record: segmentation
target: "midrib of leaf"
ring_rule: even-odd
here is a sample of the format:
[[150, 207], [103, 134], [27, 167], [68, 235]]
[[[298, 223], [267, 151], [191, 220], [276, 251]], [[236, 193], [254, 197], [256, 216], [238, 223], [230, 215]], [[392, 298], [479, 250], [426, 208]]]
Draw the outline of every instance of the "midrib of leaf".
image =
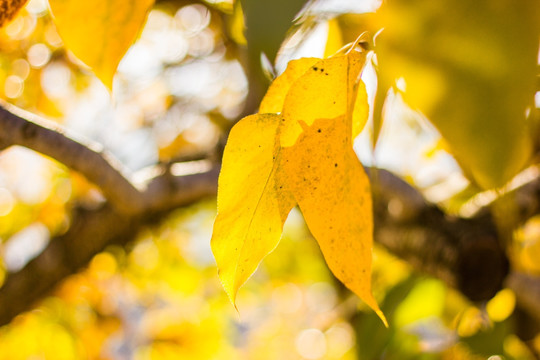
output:
[[[275, 156], [273, 166], [267, 178], [262, 192], [252, 213], [252, 215], [243, 239], [238, 259], [241, 259], [244, 252], [247, 237], [250, 232], [251, 227], [255, 216], [253, 216], [257, 213], [261, 200], [266, 192], [269, 182], [276, 170], [279, 163], [279, 160], [281, 156], [281, 147], [279, 147]], [[237, 276], [239, 261], [237, 261], [235, 266], [234, 275], [234, 285], [236, 285], [237, 280]], [[233, 291], [237, 291], [233, 287]]]

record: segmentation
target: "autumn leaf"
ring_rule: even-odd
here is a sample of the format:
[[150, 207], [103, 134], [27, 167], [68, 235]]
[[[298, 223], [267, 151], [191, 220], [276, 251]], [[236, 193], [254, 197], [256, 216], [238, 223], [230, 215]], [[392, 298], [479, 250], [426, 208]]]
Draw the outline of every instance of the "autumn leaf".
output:
[[256, 114], [242, 119], [232, 130], [224, 153], [223, 162], [218, 185], [218, 214], [214, 226], [211, 245], [219, 270], [220, 279], [233, 304], [238, 290], [254, 272], [263, 258], [277, 246], [282, 232], [282, 226], [295, 203], [292, 197], [283, 187], [284, 182], [281, 164], [281, 150], [276, 139], [281, 117], [273, 114]]
[[77, 58], [90, 67], [95, 74], [108, 88], [112, 89], [113, 77], [120, 61], [135, 40], [144, 24], [148, 12], [155, 0], [142, 0], [138, 1], [124, 0], [102, 0], [90, 1], [68, 0], [49, 0], [51, 11], [58, 31], [65, 45]]
[[348, 117], [348, 126], [354, 137], [358, 134], [365, 124], [367, 117], [367, 97], [363, 96], [357, 97], [359, 87], [364, 95], [365, 89], [359, 78], [365, 62], [365, 54], [352, 51], [348, 54], [321, 60], [308, 68], [294, 83], [288, 91], [283, 103], [282, 115], [286, 119], [281, 137], [281, 146], [292, 146], [302, 131], [300, 121], [305, 122], [309, 127], [317, 119], [323, 118], [330, 119], [343, 115]]
[[288, 63], [285, 71], [272, 82], [267, 91], [261, 103], [259, 110], [260, 113], [281, 113], [286, 96], [292, 85], [311, 67], [322, 59], [316, 58], [300, 58], [302, 59], [293, 60]]
[[371, 262], [373, 223], [371, 196], [369, 180], [352, 148], [351, 135], [348, 131], [349, 125], [344, 115], [334, 119], [318, 119], [310, 126], [303, 124], [303, 131], [294, 145], [283, 149], [284, 168], [288, 183], [309, 228], [319, 245], [326, 261], [333, 274], [346, 286], [354, 292], [376, 312], [386, 324], [384, 317], [371, 293]]
[[312, 58], [291, 61], [285, 72], [273, 82], [261, 104], [260, 111], [272, 114], [257, 114], [242, 119], [232, 130], [225, 150], [218, 188], [218, 214], [214, 226], [212, 245], [222, 283], [233, 304], [238, 290], [254, 271], [262, 260], [278, 244], [284, 222], [293, 206], [298, 204], [311, 231], [318, 243], [329, 267], [336, 277], [368, 304], [386, 324], [386, 320], [371, 293], [371, 259], [373, 228], [371, 196], [368, 179], [352, 147], [352, 141], [364, 125], [368, 114], [367, 95], [360, 77], [366, 54], [352, 51], [346, 54], [323, 60]]

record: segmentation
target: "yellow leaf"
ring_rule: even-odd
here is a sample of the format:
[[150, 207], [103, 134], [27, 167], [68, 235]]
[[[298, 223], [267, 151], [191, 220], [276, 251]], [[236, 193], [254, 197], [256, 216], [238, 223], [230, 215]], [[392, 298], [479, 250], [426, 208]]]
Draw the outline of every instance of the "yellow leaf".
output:
[[[322, 70], [328, 64], [328, 60], [323, 60], [316, 58], [302, 58], [297, 60], [293, 60], [289, 62], [284, 73], [277, 77], [270, 86], [261, 103], [259, 113], [281, 113], [289, 90], [294, 83], [311, 69], [317, 68]], [[343, 80], [338, 77], [347, 76], [346, 72], [349, 68], [349, 73], [358, 75], [362, 69], [365, 59], [365, 55], [355, 52], [351, 52], [350, 54], [333, 58], [331, 65], [337, 64], [341, 69], [331, 74], [328, 80], [336, 85], [344, 88], [345, 83], [338, 83]], [[358, 87], [357, 94], [351, 94], [351, 97], [356, 96], [356, 102], [354, 107], [352, 123], [353, 139], [357, 136], [363, 128], [368, 118], [369, 110], [367, 106], [367, 94], [365, 84], [361, 81], [356, 83]], [[317, 81], [317, 72], [307, 74], [303, 82]], [[322, 93], [316, 95], [326, 94], [330, 98], [336, 95], [326, 91], [320, 86]], [[356, 76], [351, 76], [351, 81], [357, 81]], [[315, 91], [311, 91], [312, 92], [303, 96], [312, 96]], [[329, 98], [329, 101], [335, 101]], [[340, 109], [345, 111], [345, 108]]]
[[211, 245], [218, 267], [221, 281], [230, 299], [234, 304], [237, 291], [253, 273], [263, 258], [277, 246], [281, 235], [283, 224], [295, 203], [291, 195], [283, 188], [284, 180], [280, 164], [281, 160], [281, 151], [276, 140], [281, 117], [273, 114], [259, 114], [246, 117], [233, 127], [225, 150], [218, 186], [218, 213], [214, 226]]
[[283, 149], [284, 168], [290, 188], [303, 214], [310, 231], [318, 242], [327, 263], [333, 274], [373, 309], [386, 324], [386, 320], [371, 293], [371, 267], [373, 232], [373, 222], [371, 196], [369, 181], [353, 150], [348, 121], [344, 115], [334, 119], [316, 119], [311, 126], [303, 124], [303, 131], [294, 145]]
[[414, 109], [420, 111], [435, 125], [468, 178], [484, 189], [497, 188], [502, 186], [529, 164], [533, 148], [532, 133], [535, 126], [527, 116], [534, 96], [536, 79], [538, 71], [538, 17], [539, 1], [525, 1], [499, 0], [496, 7], [492, 1], [459, 1], [447, 0], [432, 2], [417, 0], [395, 0], [385, 3], [377, 12], [376, 17], [384, 29], [377, 38], [377, 56], [382, 83], [390, 85], [397, 79], [401, 78], [400, 92], [406, 102]]
[[65, 45], [74, 55], [91, 68], [96, 75], [108, 88], [112, 90], [112, 80], [119, 62], [137, 37], [145, 21], [148, 12], [155, 0], [97, 0], [91, 1], [69, 0], [49, 0], [50, 5], [56, 27]]
[[337, 18], [333, 18], [327, 21], [328, 28], [328, 32], [327, 37], [324, 56], [328, 57], [336, 53], [344, 46], [342, 33], [339, 22]]
[[321, 60], [313, 65], [297, 80], [287, 93], [284, 103], [282, 113], [286, 121], [282, 132], [281, 141], [282, 146], [292, 146], [302, 131], [300, 121], [304, 122], [309, 126], [317, 119], [323, 118], [330, 119], [345, 115], [348, 119], [348, 127], [352, 133], [352, 123], [358, 123], [353, 128], [358, 132], [367, 119], [365, 115], [365, 105], [366, 99], [362, 97], [357, 98], [360, 74], [365, 62], [365, 53], [352, 51], [348, 54]]
[[218, 214], [214, 227], [212, 246], [224, 288], [233, 302], [238, 289], [255, 270], [262, 259], [277, 245], [285, 219], [293, 206], [298, 203], [309, 227], [319, 244], [329, 267], [336, 276], [372, 308], [386, 324], [386, 320], [371, 293], [371, 257], [373, 237], [372, 205], [368, 179], [352, 148], [352, 140], [366, 123], [368, 112], [367, 95], [360, 76], [365, 60], [365, 54], [351, 51], [347, 54], [323, 60], [303, 59], [291, 62], [284, 73], [275, 80], [262, 102], [260, 111], [274, 113], [253, 115], [243, 119], [233, 128], [224, 155], [218, 190]]
[[297, 60], [293, 60], [289, 62], [285, 71], [272, 82], [267, 91], [261, 103], [259, 110], [260, 113], [281, 113], [287, 93], [294, 82], [299, 78], [313, 65], [321, 60], [318, 58], [302, 58]]

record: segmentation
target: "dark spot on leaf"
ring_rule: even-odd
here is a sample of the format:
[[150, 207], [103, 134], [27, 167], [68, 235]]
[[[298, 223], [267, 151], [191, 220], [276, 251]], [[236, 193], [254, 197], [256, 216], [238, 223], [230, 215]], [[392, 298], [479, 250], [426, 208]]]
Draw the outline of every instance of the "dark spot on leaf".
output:
[[330, 74], [326, 73], [324, 74], [327, 76]]
[[333, 165], [336, 167], [338, 167], [338, 164], [336, 163]]
[[325, 70], [322, 68], [319, 70], [322, 72]]
[[320, 133], [323, 131], [320, 129], [317, 130], [319, 134]]
[[318, 67], [313, 67], [313, 70], [316, 71], [318, 70]]

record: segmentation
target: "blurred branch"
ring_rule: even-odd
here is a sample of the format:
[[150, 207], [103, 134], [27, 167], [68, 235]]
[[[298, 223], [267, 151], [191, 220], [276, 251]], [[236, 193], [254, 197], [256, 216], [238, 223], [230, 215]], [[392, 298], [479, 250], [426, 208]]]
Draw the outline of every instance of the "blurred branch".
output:
[[[525, 340], [532, 339], [538, 332], [540, 325], [540, 278], [510, 270], [507, 257], [490, 212], [485, 208], [473, 218], [467, 219], [455, 217], [444, 213], [439, 208], [426, 202], [418, 191], [396, 176], [385, 170], [372, 169], [371, 174], [374, 199], [375, 223], [375, 241], [397, 256], [406, 261], [419, 271], [437, 277], [456, 289], [473, 301], [487, 301], [505, 286], [513, 290], [516, 295], [518, 308], [516, 312], [521, 327], [524, 317], [530, 323], [528, 327], [533, 329], [531, 334], [519, 334]], [[518, 220], [521, 224], [531, 217], [540, 213], [540, 176], [511, 191], [519, 210]]]
[[108, 200], [121, 211], [129, 213], [141, 212], [143, 205], [143, 199], [140, 192], [131, 182], [126, 175], [120, 164], [107, 154], [103, 149], [101, 145], [83, 140], [75, 139], [59, 126], [55, 124], [0, 100], [0, 126], [2, 130], [0, 134], [0, 144], [4, 147], [19, 145], [36, 151], [51, 157], [72, 169], [79, 172], [100, 188]]
[[445, 213], [434, 205], [426, 203], [420, 193], [402, 180], [385, 170], [376, 170], [372, 176], [373, 182], [375, 221], [375, 241], [422, 272], [435, 276], [461, 292], [473, 301], [487, 301], [502, 288], [503, 282], [508, 273], [508, 260], [499, 238], [495, 224], [487, 211], [471, 219], [455, 217]]
[[192, 177], [173, 176], [167, 173], [168, 169], [157, 169], [161, 174], [152, 178], [148, 182], [135, 185], [120, 163], [104, 151], [101, 145], [85, 140], [76, 139], [60, 126], [1, 101], [0, 106], [0, 126], [3, 130], [0, 134], [0, 143], [3, 148], [13, 145], [20, 145], [51, 157], [71, 169], [79, 172], [99, 187], [112, 206], [119, 212], [133, 215], [147, 213], [151, 211], [159, 211], [183, 200], [186, 195], [184, 188], [197, 192], [201, 184], [188, 180]]
[[[16, 315], [31, 308], [39, 300], [47, 295], [66, 277], [75, 273], [89, 262], [93, 256], [104, 250], [107, 246], [115, 244], [124, 245], [131, 241], [142, 227], [158, 221], [171, 210], [189, 204], [216, 193], [218, 168], [202, 173], [176, 177], [169, 174], [163, 174], [152, 179], [150, 189], [157, 195], [152, 209], [142, 214], [130, 214], [122, 213], [107, 204], [98, 209], [91, 210], [78, 208], [73, 215], [71, 225], [66, 233], [52, 239], [45, 250], [19, 271], [8, 275], [4, 284], [0, 289], [0, 326], [9, 323]], [[156, 189], [166, 183], [169, 197], [165, 199], [165, 191]]]
[[515, 272], [509, 275], [506, 281], [506, 285], [514, 291], [516, 295], [516, 300], [519, 306], [523, 309], [536, 320], [537, 324], [540, 324], [540, 281], [538, 277], [534, 277], [523, 273]]
[[5, 324], [22, 311], [28, 310], [35, 302], [48, 294], [63, 279], [79, 270], [95, 255], [111, 244], [125, 244], [133, 238], [141, 227], [161, 218], [173, 209], [184, 206], [216, 193], [219, 166], [213, 166], [207, 162], [202, 162], [199, 167], [206, 167], [203, 171], [186, 175], [176, 175], [172, 168], [175, 164], [166, 167], [158, 166], [143, 171], [151, 175], [135, 174], [134, 178], [146, 177], [141, 186], [137, 186], [125, 176], [119, 164], [102, 150], [100, 145], [86, 141], [76, 140], [68, 135], [61, 127], [1, 101], [0, 106], [0, 146], [7, 147], [13, 145], [23, 146], [51, 157], [72, 169], [80, 172], [99, 187], [109, 201], [101, 208], [92, 210], [77, 208], [74, 212], [71, 225], [66, 233], [52, 239], [45, 250], [18, 272], [9, 274], [0, 290], [0, 324]]

